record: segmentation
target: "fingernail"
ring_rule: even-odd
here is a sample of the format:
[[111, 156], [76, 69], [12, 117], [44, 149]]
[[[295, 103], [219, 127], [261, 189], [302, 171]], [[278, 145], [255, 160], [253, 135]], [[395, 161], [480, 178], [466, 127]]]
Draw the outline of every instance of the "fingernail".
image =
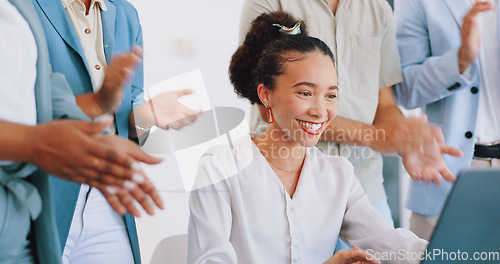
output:
[[106, 186], [105, 191], [110, 194], [116, 194], [117, 192], [117, 188], [110, 186]]
[[142, 171], [142, 169], [139, 163], [137, 162], [133, 162], [131, 166], [132, 169], [136, 171]]
[[124, 181], [123, 186], [128, 189], [131, 190], [135, 188], [136, 186], [137, 185], [133, 182], [129, 181]]
[[109, 114], [105, 114], [100, 116], [99, 116], [95, 118], [94, 119], [93, 121], [97, 123], [103, 123], [112, 122], [114, 118], [113, 115]]
[[140, 184], [144, 182], [144, 176], [138, 173], [134, 173], [132, 177], [132, 180], [136, 183]]

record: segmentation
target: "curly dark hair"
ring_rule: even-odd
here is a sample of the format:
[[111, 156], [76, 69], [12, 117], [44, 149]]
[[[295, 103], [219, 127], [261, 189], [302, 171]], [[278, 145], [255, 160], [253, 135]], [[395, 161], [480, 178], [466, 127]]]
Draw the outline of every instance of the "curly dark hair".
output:
[[292, 15], [286, 12], [278, 11], [279, 12], [265, 13], [260, 15], [252, 22], [250, 31], [246, 35], [244, 42], [233, 55], [231, 61], [229, 68], [229, 72], [230, 80], [234, 87], [235, 91], [240, 97], [247, 98], [252, 103], [262, 104], [257, 93], [257, 88], [259, 84], [263, 84], [270, 90], [274, 89], [275, 83], [275, 78], [280, 75], [284, 74], [284, 64], [288, 61], [296, 60], [298, 56], [294, 56], [295, 60], [289, 56], [292, 52], [302, 54], [317, 51], [330, 57], [334, 62], [334, 55], [326, 44], [322, 41], [316, 38], [308, 36], [306, 24], [302, 20], [301, 29], [302, 33], [297, 35], [287, 35], [280, 32], [280, 28], [272, 25], [278, 24], [292, 28], [299, 20], [295, 19]]

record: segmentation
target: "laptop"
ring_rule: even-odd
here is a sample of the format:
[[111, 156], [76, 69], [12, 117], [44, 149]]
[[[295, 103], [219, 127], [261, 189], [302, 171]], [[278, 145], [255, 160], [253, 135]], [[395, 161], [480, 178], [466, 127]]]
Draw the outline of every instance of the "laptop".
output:
[[432, 236], [426, 252], [426, 257], [420, 264], [437, 263], [500, 263], [500, 169], [468, 169], [459, 174], [442, 212], [440, 219]]

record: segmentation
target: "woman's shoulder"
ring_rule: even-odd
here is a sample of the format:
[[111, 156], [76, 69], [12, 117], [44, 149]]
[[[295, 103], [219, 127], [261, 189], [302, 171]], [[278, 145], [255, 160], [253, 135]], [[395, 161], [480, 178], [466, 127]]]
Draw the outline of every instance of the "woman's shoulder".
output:
[[226, 144], [221, 144], [210, 147], [202, 156], [200, 161], [204, 160], [208, 160], [217, 163], [228, 171], [233, 172], [237, 167], [241, 168], [244, 166], [249, 164], [254, 157], [253, 146], [254, 143], [252, 141], [250, 135], [245, 135], [234, 140]]
[[252, 152], [252, 142], [249, 136], [246, 137], [238, 138], [229, 144], [221, 144], [210, 147], [201, 157], [198, 166], [198, 172], [196, 178], [196, 184], [197, 188], [207, 186], [230, 178], [238, 174], [239, 171], [250, 163], [253, 157]]
[[250, 135], [245, 135], [237, 138], [231, 142], [226, 143], [224, 144], [220, 144], [213, 146], [206, 150], [203, 156], [209, 156], [219, 158], [224, 158], [229, 156], [232, 157], [236, 154], [238, 156], [247, 155], [252, 152], [252, 145], [253, 143], [251, 139]]

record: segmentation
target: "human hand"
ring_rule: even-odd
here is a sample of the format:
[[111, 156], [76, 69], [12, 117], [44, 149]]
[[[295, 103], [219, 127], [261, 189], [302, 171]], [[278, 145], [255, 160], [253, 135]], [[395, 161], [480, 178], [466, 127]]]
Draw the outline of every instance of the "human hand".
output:
[[139, 184], [134, 184], [125, 188], [120, 188], [115, 192], [114, 190], [110, 192], [108, 188], [103, 189], [99, 188], [102, 193], [110, 205], [114, 210], [122, 215], [124, 215], [127, 211], [135, 217], [139, 217], [141, 216], [140, 212], [135, 205], [134, 200], [140, 204], [149, 215], [154, 215], [154, 208], [150, 201], [149, 196], [156, 205], [161, 209], [163, 209], [163, 202], [158, 192], [148, 177], [144, 177], [144, 181]]
[[348, 250], [340, 250], [338, 251], [323, 264], [346, 264], [357, 263], [376, 264], [381, 263], [374, 259], [375, 258], [371, 255], [370, 255], [363, 250], [359, 248], [355, 247]]
[[460, 150], [449, 146], [439, 141], [433, 140], [424, 145], [423, 151], [422, 153], [416, 152], [408, 152], [402, 154], [402, 158], [403, 164], [413, 181], [420, 181], [427, 183], [441, 184], [443, 178], [449, 182], [453, 182], [457, 179], [451, 172], [446, 165], [443, 158], [444, 153], [454, 156], [461, 156], [464, 154]]
[[147, 123], [150, 125], [154, 125], [163, 129], [167, 129], [171, 128], [177, 130], [194, 122], [201, 111], [195, 111], [185, 106], [178, 102], [178, 99], [183, 96], [194, 93], [190, 88], [178, 91], [166, 92], [156, 96], [151, 100], [138, 107], [134, 112], [134, 118], [141, 128], [145, 126], [141, 123]]
[[[105, 121], [92, 123], [74, 120], [63, 120], [50, 122], [32, 127], [29, 136], [30, 143], [27, 158], [28, 162], [32, 163], [49, 173], [61, 178], [91, 185], [105, 190], [107, 186], [118, 188], [133, 184], [133, 182], [143, 182], [145, 177], [141, 171], [138, 161], [154, 165], [162, 160], [143, 153], [140, 148], [127, 140], [117, 136], [100, 134], [109, 125], [113, 118], [109, 118]], [[116, 149], [119, 145], [122, 149]]]
[[[156, 205], [161, 209], [163, 209], [163, 202], [155, 187], [149, 179], [138, 166], [134, 167], [135, 173], [133, 177], [133, 181], [126, 181], [119, 187], [111, 187], [100, 184], [93, 185], [101, 191], [113, 209], [123, 215], [128, 211], [135, 217], [139, 217], [140, 213], [133, 201], [136, 200], [145, 210], [148, 214], [152, 215], [154, 214], [154, 210], [148, 198], [148, 195]], [[142, 152], [138, 146], [129, 140], [115, 136], [109, 135], [101, 134], [96, 136], [97, 140], [119, 153], [125, 154], [135, 160], [147, 163], [152, 164], [149, 160], [151, 157]], [[153, 158], [157, 161], [162, 161], [159, 159]]]
[[134, 70], [141, 60], [143, 51], [139, 46], [135, 46], [129, 53], [116, 55], [107, 69], [105, 77], [102, 85], [98, 92], [94, 95], [97, 104], [101, 110], [101, 114], [114, 112], [120, 105], [123, 93], [122, 89], [124, 84], [134, 75]]
[[477, 23], [477, 15], [478, 13], [490, 10], [493, 8], [493, 4], [488, 1], [483, 1], [475, 0], [475, 3], [467, 15], [464, 16], [463, 21], [461, 36], [462, 43], [459, 50], [459, 56], [458, 60], [460, 73], [463, 73], [476, 59], [479, 51], [480, 45], [480, 32], [479, 27]]
[[427, 118], [425, 115], [418, 118], [416, 117], [389, 119], [382, 123], [374, 125], [374, 133], [372, 137], [370, 137], [371, 141], [366, 145], [382, 153], [403, 153], [412, 152], [423, 153], [423, 147], [425, 143], [436, 139], [439, 142], [443, 142], [444, 138], [440, 129], [436, 126], [432, 125], [427, 122]]

